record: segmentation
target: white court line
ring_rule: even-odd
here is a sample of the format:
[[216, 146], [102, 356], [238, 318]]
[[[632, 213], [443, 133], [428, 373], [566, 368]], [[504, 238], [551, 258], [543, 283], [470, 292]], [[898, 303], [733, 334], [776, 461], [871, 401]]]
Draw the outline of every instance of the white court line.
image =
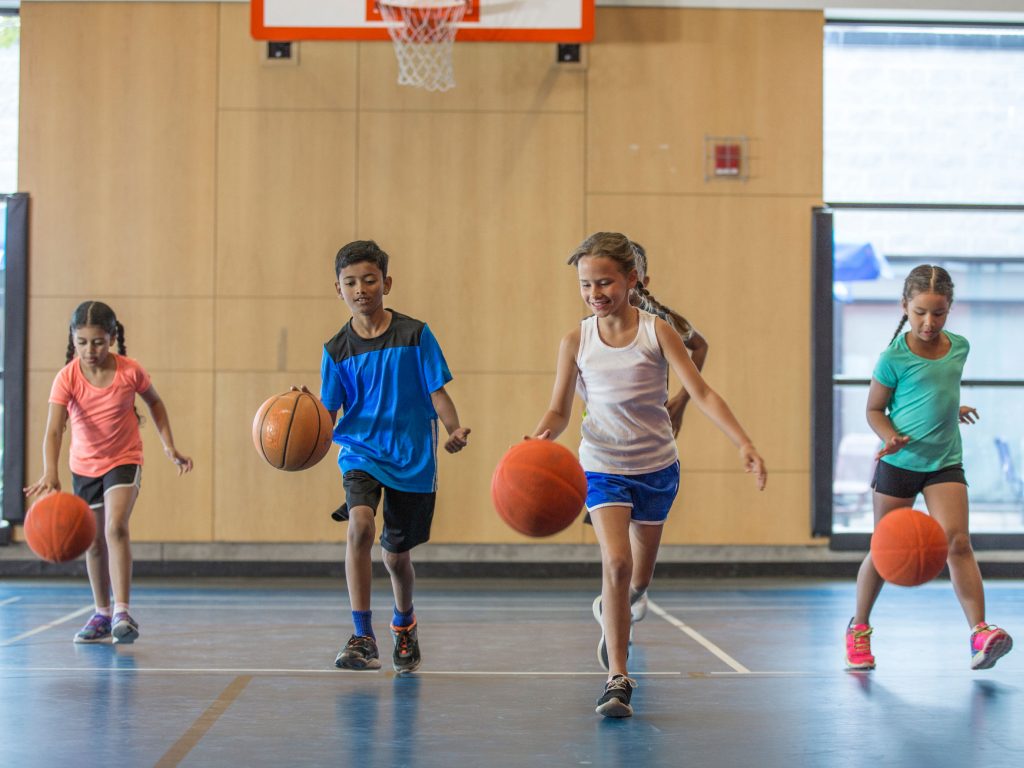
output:
[[[96, 667], [39, 667], [14, 666], [0, 668], [0, 675], [10, 673], [40, 672], [63, 673], [71, 672], [82, 673], [108, 673], [215, 674], [288, 675], [303, 676], [307, 675], [344, 676], [352, 674], [343, 670], [333, 669], [243, 668], [134, 668], [129, 666], [104, 668]], [[418, 670], [412, 677], [424, 675], [443, 676], [520, 677], [572, 677], [607, 676], [607, 672], [529, 671], [478, 671], [456, 670]], [[681, 677], [684, 673], [675, 671], [630, 673], [632, 677]], [[374, 671], [359, 671], [359, 676], [372, 675]], [[386, 670], [380, 670], [380, 674], [391, 674]]]
[[15, 596], [4, 600], [0, 600], [0, 607], [8, 605], [21, 599], [21, 597]]
[[90, 604], [44, 625], [40, 626], [0, 643], [0, 647], [11, 645], [19, 641], [40, 633], [71, 620], [80, 615], [93, 611], [94, 607]]
[[750, 670], [738, 662], [709, 640], [683, 622], [668, 613], [652, 600], [648, 600], [648, 608], [669, 623], [682, 631], [730, 667], [737, 673], [744, 674], [750, 674]]

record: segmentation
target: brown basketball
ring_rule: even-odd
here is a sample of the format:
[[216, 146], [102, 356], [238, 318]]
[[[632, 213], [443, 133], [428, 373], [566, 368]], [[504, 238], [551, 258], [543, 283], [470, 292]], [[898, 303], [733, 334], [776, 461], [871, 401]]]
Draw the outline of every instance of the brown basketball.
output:
[[257, 452], [273, 467], [287, 471], [296, 471], [306, 469], [318, 463], [327, 453], [332, 442], [333, 425], [330, 415], [318, 398], [308, 393], [299, 391], [289, 391], [274, 396], [265, 401], [259, 409], [253, 421], [252, 436]]
[[547, 440], [531, 439], [513, 446], [499, 462], [492, 477], [491, 493], [493, 502], [500, 517], [515, 530], [530, 537], [542, 537], [552, 535], [565, 529], [577, 518], [585, 502], [587, 490], [586, 476], [573, 453], [560, 444]]
[[38, 499], [29, 510], [24, 521], [24, 533], [28, 546], [39, 557], [50, 562], [59, 563], [74, 560], [86, 551], [96, 537], [96, 516], [83, 499], [70, 493], [55, 492]]

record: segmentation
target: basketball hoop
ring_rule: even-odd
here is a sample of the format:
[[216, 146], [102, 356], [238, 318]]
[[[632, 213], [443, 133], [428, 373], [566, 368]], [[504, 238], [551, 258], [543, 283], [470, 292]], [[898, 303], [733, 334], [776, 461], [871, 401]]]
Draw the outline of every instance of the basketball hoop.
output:
[[447, 91], [456, 85], [452, 63], [452, 48], [460, 22], [469, 7], [469, 0], [378, 0], [378, 7], [383, 19], [389, 23], [388, 31], [393, 42], [399, 67], [398, 83], [431, 91]]

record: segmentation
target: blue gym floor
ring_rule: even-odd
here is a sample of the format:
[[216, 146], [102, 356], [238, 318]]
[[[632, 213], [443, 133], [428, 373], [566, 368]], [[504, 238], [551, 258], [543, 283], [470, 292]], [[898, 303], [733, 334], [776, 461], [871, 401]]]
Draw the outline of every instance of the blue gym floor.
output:
[[74, 645], [70, 639], [92, 612], [88, 586], [82, 581], [14, 580], [0, 585], [0, 764], [14, 766], [424, 766], [733, 766], [782, 767], [906, 766], [915, 768], [1024, 766], [1024, 581], [988, 581], [988, 618], [1018, 636], [1020, 646], [988, 671], [969, 670], [967, 628], [948, 580], [913, 589], [886, 587], [873, 616], [873, 649], [880, 665], [872, 674], [843, 671], [843, 633], [855, 599], [853, 582], [790, 580], [655, 581], [650, 612], [637, 627], [631, 671], [637, 682], [634, 718], [609, 721], [593, 713], [605, 676], [595, 659], [599, 629], [590, 612], [597, 582], [568, 580], [420, 580], [416, 604], [424, 663], [413, 676], [397, 677], [390, 670], [388, 583], [375, 584], [374, 603], [384, 669], [354, 673], [333, 668], [334, 655], [352, 632], [343, 582], [324, 580], [136, 581], [132, 604], [142, 635], [134, 645]]

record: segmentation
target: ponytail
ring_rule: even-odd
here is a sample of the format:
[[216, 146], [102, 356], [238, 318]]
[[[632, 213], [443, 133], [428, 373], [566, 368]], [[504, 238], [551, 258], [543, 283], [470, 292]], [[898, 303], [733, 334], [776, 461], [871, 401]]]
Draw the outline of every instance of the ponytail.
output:
[[665, 320], [685, 341], [690, 339], [694, 330], [692, 326], [687, 320], [674, 310], [658, 301], [641, 282], [638, 282], [631, 295], [631, 303], [638, 308], [658, 316]]
[[908, 319], [908, 314], [904, 313], [900, 322], [891, 340], [890, 341], [890, 345], [899, 336], [902, 330]]

